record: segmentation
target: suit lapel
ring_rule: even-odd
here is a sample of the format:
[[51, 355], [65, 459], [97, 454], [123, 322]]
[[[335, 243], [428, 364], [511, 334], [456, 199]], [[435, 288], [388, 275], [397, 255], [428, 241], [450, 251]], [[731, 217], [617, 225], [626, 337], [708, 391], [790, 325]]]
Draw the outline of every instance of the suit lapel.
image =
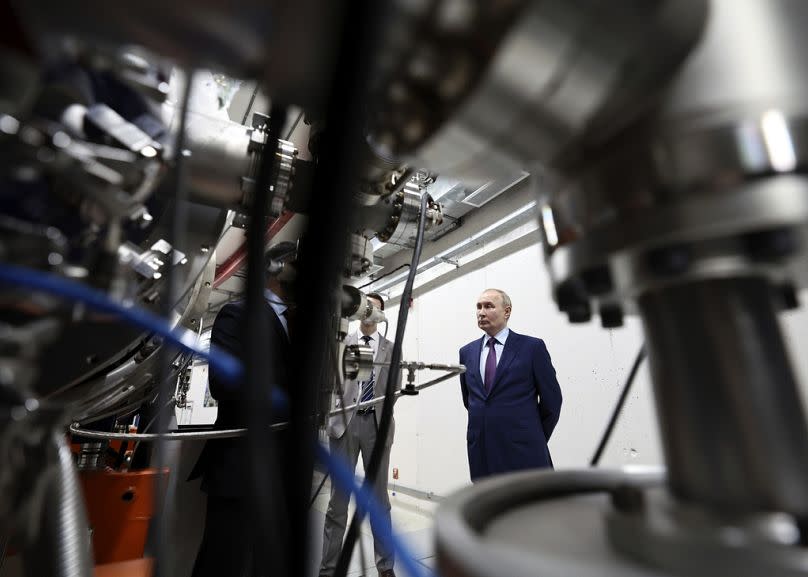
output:
[[[375, 362], [389, 363], [392, 350], [392, 343], [380, 335], [379, 336], [379, 344]], [[376, 373], [377, 377], [377, 382], [375, 394], [377, 396], [384, 394], [385, 390], [381, 388], [380, 384], [386, 387], [392, 367], [386, 366], [379, 366]]]
[[491, 388], [488, 392], [489, 396], [501, 381], [509, 366], [517, 355], [520, 343], [520, 336], [511, 330], [504, 345], [502, 356], [497, 365], [494, 382]]
[[389, 341], [383, 337], [384, 336], [379, 335], [379, 343], [376, 358], [378, 361], [383, 362], [387, 360], [386, 357], [388, 351]]

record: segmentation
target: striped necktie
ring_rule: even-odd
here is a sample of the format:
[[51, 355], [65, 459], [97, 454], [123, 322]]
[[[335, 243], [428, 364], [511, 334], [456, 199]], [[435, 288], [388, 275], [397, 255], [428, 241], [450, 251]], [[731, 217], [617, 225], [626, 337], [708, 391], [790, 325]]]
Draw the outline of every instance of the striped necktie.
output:
[[[364, 402], [372, 400], [374, 396], [375, 380], [375, 367], [373, 367], [369, 379], [362, 384], [361, 402]], [[370, 346], [370, 342], [373, 338], [368, 335], [364, 335], [362, 339], [367, 346]]]

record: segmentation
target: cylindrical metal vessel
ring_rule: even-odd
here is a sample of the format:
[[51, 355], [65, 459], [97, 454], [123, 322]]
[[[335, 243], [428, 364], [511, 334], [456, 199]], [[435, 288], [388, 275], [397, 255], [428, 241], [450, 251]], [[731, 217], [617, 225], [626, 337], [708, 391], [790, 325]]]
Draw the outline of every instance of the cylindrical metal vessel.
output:
[[675, 285], [641, 295], [639, 302], [651, 367], [671, 492], [683, 500], [700, 503], [712, 509], [739, 514], [766, 511], [783, 511], [803, 518], [808, 512], [808, 427], [772, 301], [772, 291], [765, 278], [724, 278]]

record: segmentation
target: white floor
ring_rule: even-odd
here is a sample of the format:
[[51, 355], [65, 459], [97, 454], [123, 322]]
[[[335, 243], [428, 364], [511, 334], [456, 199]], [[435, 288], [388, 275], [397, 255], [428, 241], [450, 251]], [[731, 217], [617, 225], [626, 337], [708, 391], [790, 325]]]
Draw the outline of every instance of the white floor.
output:
[[[392, 518], [393, 530], [407, 543], [418, 562], [430, 569], [434, 566], [434, 547], [432, 511], [434, 507], [433, 503], [418, 501], [402, 495], [391, 492]], [[347, 577], [376, 577], [377, 573], [373, 560], [373, 539], [369, 523], [366, 519], [362, 526], [361, 539], [365, 554], [364, 561], [360, 560], [360, 549], [357, 544]], [[318, 552], [322, 550], [322, 532], [330, 491], [330, 484], [327, 480], [311, 509], [312, 550]], [[396, 577], [415, 577], [406, 572], [402, 564], [397, 561], [395, 569]], [[316, 559], [312, 559], [311, 576], [318, 575], [320, 556], [315, 554]], [[322, 479], [321, 473], [315, 473], [314, 491]], [[353, 502], [348, 515], [353, 515]]]

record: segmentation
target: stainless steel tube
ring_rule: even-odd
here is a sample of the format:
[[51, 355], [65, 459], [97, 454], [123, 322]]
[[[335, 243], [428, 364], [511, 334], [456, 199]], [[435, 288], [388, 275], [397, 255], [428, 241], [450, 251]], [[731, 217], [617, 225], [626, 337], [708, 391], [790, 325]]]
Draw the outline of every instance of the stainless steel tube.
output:
[[679, 498], [735, 513], [762, 511], [782, 511], [801, 516], [808, 514], [808, 428], [771, 297], [772, 291], [766, 279], [752, 277], [716, 279], [670, 286], [641, 295], [639, 305], [644, 324], [671, 490]]
[[50, 439], [48, 467], [45, 473], [42, 502], [39, 512], [37, 537], [32, 542], [27, 544], [24, 553], [25, 576], [36, 577], [46, 575], [57, 577], [91, 577], [93, 569], [89, 531], [83, 499], [71, 453], [64, 436], [61, 432], [54, 432]]

